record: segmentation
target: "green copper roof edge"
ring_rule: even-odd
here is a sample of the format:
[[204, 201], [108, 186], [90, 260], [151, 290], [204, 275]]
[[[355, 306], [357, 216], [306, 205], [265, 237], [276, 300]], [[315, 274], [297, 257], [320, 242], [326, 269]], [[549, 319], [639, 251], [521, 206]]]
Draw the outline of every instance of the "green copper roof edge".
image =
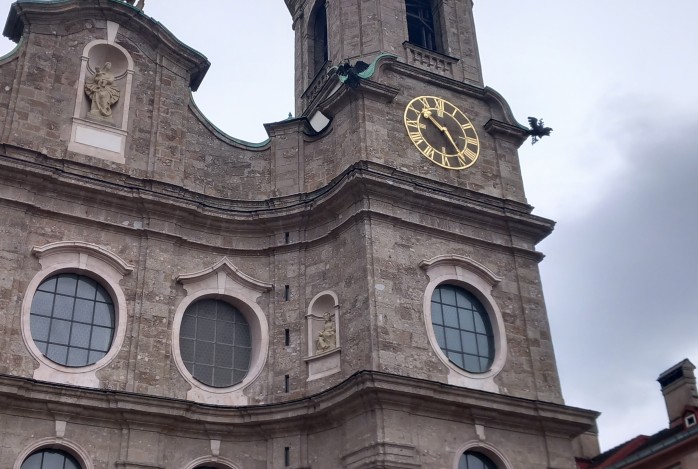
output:
[[196, 116], [220, 138], [223, 140], [227, 140], [235, 144], [254, 149], [260, 149], [267, 146], [271, 142], [270, 138], [258, 143], [250, 142], [233, 137], [223, 131], [209, 120], [195, 103], [194, 97], [192, 92], [190, 92], [190, 102], [189, 104]]
[[[368, 67], [367, 69], [362, 72], [357, 74], [361, 79], [367, 79], [373, 76], [376, 70], [378, 62], [384, 59], [391, 58], [396, 60], [399, 56], [389, 53], [383, 52], [378, 55]], [[345, 75], [338, 75], [339, 79], [342, 83], [345, 83], [348, 77]], [[334, 66], [328, 72], [336, 69], [339, 67]]]
[[384, 59], [390, 58], [397, 59], [398, 57], [396, 55], [384, 52], [378, 55], [365, 71], [358, 74], [358, 76], [365, 79], [372, 77], [375, 72], [378, 62]]
[[14, 48], [4, 55], [0, 57], [0, 65], [3, 65], [8, 62], [15, 58], [16, 58], [17, 55], [21, 46], [22, 46], [24, 41], [24, 37], [22, 37], [16, 44]]

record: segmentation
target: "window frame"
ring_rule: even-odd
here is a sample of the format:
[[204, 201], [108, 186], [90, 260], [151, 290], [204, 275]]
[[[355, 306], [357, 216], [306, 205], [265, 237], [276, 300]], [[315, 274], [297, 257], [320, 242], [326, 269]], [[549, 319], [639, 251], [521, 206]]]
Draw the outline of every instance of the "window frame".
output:
[[37, 440], [26, 447], [20, 452], [15, 461], [13, 469], [20, 469], [25, 460], [35, 452], [45, 450], [56, 450], [65, 452], [74, 458], [79, 464], [82, 469], [94, 469], [94, 466], [86, 450], [76, 443], [61, 437], [49, 437]]
[[241, 467], [229, 459], [217, 455], [213, 456], [203, 456], [196, 459], [190, 462], [184, 469], [199, 469], [203, 467], [210, 467], [218, 469], [238, 469]]
[[[192, 301], [182, 314], [182, 322], [185, 316], [186, 318], [188, 310], [198, 303], [205, 301], [213, 301], [222, 303], [228, 305], [240, 314], [246, 322], [246, 325], [250, 333], [249, 337], [250, 343], [250, 358], [247, 364], [247, 370], [245, 373], [245, 379], [249, 373], [252, 362], [252, 349], [254, 348], [254, 344], [252, 330], [246, 315], [230, 302], [223, 299], [214, 298], [204, 296]], [[192, 378], [207, 386], [218, 389], [227, 389], [232, 388], [244, 381], [244, 378], [240, 381], [228, 386], [216, 386], [206, 383], [202, 380], [196, 377], [193, 372], [182, 359], [184, 365], [192, 376]], [[182, 325], [180, 322], [179, 346], [181, 355]], [[198, 346], [199, 338], [185, 337], [185, 339], [193, 339], [195, 342], [195, 351]], [[231, 346], [234, 354], [236, 352], [235, 347], [242, 347], [237, 344], [220, 344]], [[216, 345], [220, 343], [214, 340], [214, 350]], [[214, 369], [214, 376], [216, 367], [215, 362], [212, 366]], [[195, 315], [194, 317], [198, 320], [199, 316]], [[216, 326], [216, 333], [218, 330], [218, 323]], [[232, 373], [234, 368], [230, 368]], [[214, 362], [216, 356], [214, 353]]]
[[[494, 377], [501, 372], [505, 364], [507, 355], [507, 343], [503, 317], [495, 300], [492, 295], [492, 290], [502, 279], [481, 264], [466, 257], [457, 255], [444, 255], [420, 262], [420, 267], [426, 270], [429, 280], [424, 292], [423, 312], [424, 322], [429, 342], [434, 352], [442, 363], [450, 370], [447, 379], [449, 384], [499, 393], [499, 387], [494, 381]], [[459, 367], [450, 361], [441, 348], [436, 339], [432, 323], [431, 300], [435, 289], [441, 284], [450, 284], [463, 288], [479, 300], [488, 315], [492, 329], [494, 344], [494, 356], [489, 370], [482, 373], [475, 373], [469, 372]]]
[[[482, 458], [486, 458], [485, 465], [490, 466], [495, 466], [491, 467], [485, 469], [498, 469], [496, 463], [490, 458], [482, 452], [472, 450], [468, 450], [463, 452], [459, 458], [459, 469], [460, 469], [460, 462], [464, 457], [468, 455], [477, 457], [482, 463]], [[470, 469], [469, 467], [465, 469]], [[467, 459], [466, 462], [467, 465]]]
[[[102, 286], [102, 282], [97, 281], [93, 277], [78, 273], [61, 272], [45, 278], [39, 285], [33, 296], [30, 311], [30, 333], [31, 331], [31, 317], [48, 319], [49, 323], [47, 335], [47, 340], [39, 340], [32, 334], [33, 342], [46, 342], [49, 349], [51, 345], [63, 345], [59, 343], [48, 341], [59, 329], [53, 321], [70, 322], [70, 331], [75, 331], [75, 324], [91, 327], [88, 339], [94, 338], [95, 329], [109, 329], [109, 347], [105, 350], [94, 349], [89, 339], [86, 347], [77, 345], [73, 338], [73, 332], [69, 333], [68, 343], [63, 346], [67, 347], [65, 361], [69, 361], [70, 348], [86, 350], [87, 354], [86, 360], [89, 361], [89, 355], [93, 352], [103, 352], [103, 356], [93, 362], [82, 365], [73, 365], [66, 363], [61, 363], [48, 356], [48, 350], [44, 355], [50, 360], [60, 365], [72, 368], [82, 368], [93, 365], [103, 358], [109, 351], [113, 343], [117, 321], [114, 302], [106, 288]], [[59, 279], [68, 276], [76, 276], [76, 289], [80, 279], [87, 279], [96, 284], [95, 293], [95, 298], [89, 299], [82, 297], [75, 291], [71, 294], [58, 291], [56, 283], [60, 283]], [[50, 293], [54, 298], [51, 306], [50, 317], [40, 311], [35, 311], [34, 304], [39, 293]], [[94, 315], [98, 303], [108, 305], [112, 311], [112, 322], [107, 325], [97, 323]], [[89, 323], [84, 320], [76, 319], [75, 314], [78, 309], [76, 300], [90, 301], [93, 312], [92, 317]], [[55, 306], [59, 298], [67, 298], [72, 299], [71, 319], [58, 317], [55, 312], [63, 310]], [[109, 302], [100, 301], [96, 298], [96, 294], [100, 288], [104, 291], [108, 298]], [[42, 285], [54, 278], [54, 291], [41, 290]]]
[[[263, 310], [257, 303], [258, 298], [264, 293], [272, 290], [273, 285], [257, 280], [242, 272], [225, 257], [212, 266], [197, 272], [179, 275], [176, 280], [182, 284], [187, 294], [177, 307], [173, 319], [171, 342], [172, 357], [182, 377], [192, 385], [186, 396], [188, 400], [207, 404], [237, 406], [248, 405], [249, 399], [242, 391], [256, 381], [265, 366], [269, 351], [269, 325]], [[248, 374], [241, 382], [229, 387], [220, 388], [209, 386], [195, 378], [184, 364], [181, 354], [179, 340], [182, 321], [185, 312], [190, 305], [201, 299], [214, 299], [227, 302], [236, 308], [246, 319], [250, 327], [252, 350]]]
[[461, 456], [467, 452], [477, 452], [489, 458], [497, 467], [497, 469], [510, 469], [513, 467], [510, 461], [503, 452], [491, 444], [481, 440], [470, 440], [459, 447], [454, 455], [452, 467], [454, 469], [459, 469], [459, 464]]
[[[38, 257], [42, 268], [33, 277], [25, 290], [21, 313], [21, 331], [25, 345], [30, 353], [41, 365], [34, 370], [33, 379], [96, 388], [100, 387], [96, 372], [111, 363], [122, 348], [126, 334], [127, 316], [126, 298], [120, 284], [123, 277], [133, 271], [133, 267], [111, 252], [99, 246], [84, 242], [71, 241], [53, 243], [32, 249], [32, 253]], [[106, 355], [93, 364], [81, 367], [74, 367], [62, 365], [51, 360], [42, 353], [37, 346], [31, 333], [31, 306], [38, 287], [50, 277], [63, 273], [73, 273], [91, 278], [100, 284], [110, 295], [114, 306], [115, 324], [113, 339], [109, 350]]]
[[[446, 282], [438, 284], [434, 288], [433, 295], [437, 290], [441, 290], [440, 298], [437, 302], [432, 295], [431, 307], [432, 320], [433, 320], [434, 306], [435, 302], [441, 305], [441, 310], [443, 311], [444, 306], [453, 306], [458, 311], [457, 318], [459, 323], [457, 327], [448, 325], [447, 326], [445, 317], [441, 324], [434, 324], [432, 321], [432, 330], [439, 326], [444, 329], [444, 340], [448, 343], [448, 333], [446, 329], [457, 330], [462, 347], [458, 349], [449, 347], [447, 351], [439, 344], [442, 351], [448, 358], [448, 352], [452, 352], [462, 355], [468, 355], [476, 357], [478, 362], [478, 368], [481, 364], [480, 359], [485, 359], [489, 362], [486, 370], [482, 371], [477, 371], [467, 370], [465, 363], [463, 366], [453, 363], [458, 367], [470, 373], [477, 374], [485, 373], [489, 371], [494, 360], [495, 352], [494, 336], [489, 314], [484, 306], [475, 295], [472, 294], [468, 289], [453, 283]], [[459, 319], [461, 310], [471, 310], [460, 305], [448, 305], [443, 302], [443, 295], [444, 287], [451, 287], [455, 292], [459, 290], [465, 292], [466, 298], [472, 305], [472, 312], [483, 317], [483, 325], [487, 331], [484, 334], [475, 330], [470, 330], [463, 327], [460, 323]], [[475, 346], [477, 350], [477, 354], [468, 353], [463, 346], [462, 341], [462, 337], [463, 331], [474, 337]], [[485, 335], [487, 338], [487, 351], [484, 353], [480, 353], [478, 336]], [[449, 357], [449, 362], [454, 362]]]
[[[445, 49], [442, 34], [441, 18], [442, 14], [441, 9], [439, 4], [435, 4], [434, 0], [405, 0], [404, 4], [405, 12], [405, 19], [406, 41], [410, 44], [431, 52], [442, 53]], [[424, 23], [422, 17], [415, 17], [409, 14], [407, 3], [410, 1], [414, 2], [421, 1], [429, 8], [431, 19], [430, 25], [432, 29], [431, 34], [433, 42], [433, 47], [428, 47], [428, 45], [418, 42], [414, 42], [410, 36], [410, 26], [411, 22], [419, 22]], [[423, 30], [428, 29], [426, 25], [419, 28]]]

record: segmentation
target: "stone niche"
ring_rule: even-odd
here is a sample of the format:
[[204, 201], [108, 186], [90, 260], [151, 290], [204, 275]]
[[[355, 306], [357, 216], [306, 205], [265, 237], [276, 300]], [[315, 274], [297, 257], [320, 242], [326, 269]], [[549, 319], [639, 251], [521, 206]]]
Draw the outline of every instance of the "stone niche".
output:
[[127, 50], [114, 42], [120, 25], [107, 21], [107, 38], [95, 40], [85, 46], [82, 56], [69, 150], [79, 153], [120, 163], [124, 163], [133, 72], [133, 61]]
[[306, 315], [308, 340], [308, 355], [305, 359], [308, 366], [308, 381], [318, 379], [339, 372], [341, 368], [340, 353], [341, 355], [339, 325], [339, 306], [337, 295], [330, 291], [324, 291], [315, 296], [311, 301]]

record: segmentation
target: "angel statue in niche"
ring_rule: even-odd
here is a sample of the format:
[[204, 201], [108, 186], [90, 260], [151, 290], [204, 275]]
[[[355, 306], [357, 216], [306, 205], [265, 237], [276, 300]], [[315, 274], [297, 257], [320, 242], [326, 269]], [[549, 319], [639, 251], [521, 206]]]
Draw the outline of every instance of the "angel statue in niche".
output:
[[111, 63], [106, 61], [103, 67], [95, 67], [95, 75], [87, 79], [85, 86], [85, 92], [91, 100], [91, 108], [88, 116], [99, 119], [111, 121], [112, 107], [119, 99], [120, 95], [120, 91], [114, 84], [115, 78], [111, 71]]
[[336, 330], [333, 315], [329, 312], [324, 313], [324, 325], [323, 329], [319, 334], [316, 343], [316, 353], [323, 353], [336, 347]]

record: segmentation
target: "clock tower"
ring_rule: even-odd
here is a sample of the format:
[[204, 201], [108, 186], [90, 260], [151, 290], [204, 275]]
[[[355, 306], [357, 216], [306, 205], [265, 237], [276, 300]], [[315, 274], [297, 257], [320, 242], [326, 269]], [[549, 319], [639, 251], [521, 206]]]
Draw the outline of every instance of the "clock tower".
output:
[[553, 231], [554, 222], [534, 214], [526, 198], [516, 149], [529, 137], [499, 93], [483, 85], [471, 0], [286, 0], [295, 33], [296, 117], [265, 125], [269, 139], [254, 145], [224, 134], [204, 117], [190, 96], [202, 83], [210, 64], [138, 7], [119, 0], [63, 0], [59, 2], [19, 1], [12, 5], [4, 32], [18, 47], [0, 61], [0, 73], [6, 92], [0, 99], [0, 257], [0, 443], [0, 466], [20, 469], [66, 467], [85, 469], [253, 469], [288, 468], [575, 469], [575, 458], [593, 452], [596, 413], [563, 404], [538, 266], [544, 257], [535, 246]]

